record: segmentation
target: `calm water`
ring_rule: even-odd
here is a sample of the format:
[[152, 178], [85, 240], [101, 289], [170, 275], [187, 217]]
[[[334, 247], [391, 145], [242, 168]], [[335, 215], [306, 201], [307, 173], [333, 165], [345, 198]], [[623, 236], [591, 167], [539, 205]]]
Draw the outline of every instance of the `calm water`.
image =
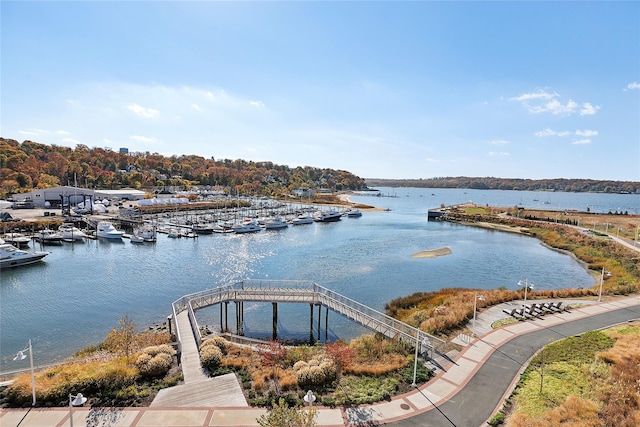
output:
[[[517, 281], [527, 279], [541, 289], [594, 285], [593, 279], [572, 258], [544, 248], [536, 239], [510, 234], [426, 220], [426, 210], [441, 205], [473, 201], [479, 204], [511, 206], [520, 203], [526, 206], [554, 209], [577, 209], [603, 212], [620, 209], [634, 213], [640, 210], [640, 196], [568, 193], [383, 188], [382, 194], [396, 194], [395, 198], [354, 196], [352, 200], [391, 209], [386, 212], [366, 213], [360, 218], [346, 218], [336, 223], [292, 226], [284, 230], [245, 235], [205, 235], [195, 239], [169, 239], [160, 234], [157, 244], [132, 245], [128, 240], [118, 243], [101, 240], [47, 247], [51, 254], [39, 265], [2, 272], [0, 287], [0, 346], [2, 358], [1, 372], [26, 367], [29, 363], [11, 361], [12, 357], [32, 339], [36, 364], [58, 361], [83, 347], [100, 342], [123, 315], [128, 314], [140, 329], [166, 320], [173, 301], [186, 294], [244, 279], [308, 279], [381, 311], [390, 299], [420, 291], [432, 291], [443, 287], [492, 288], [503, 286], [515, 289]], [[308, 338], [308, 306], [291, 304], [279, 307], [279, 333], [291, 337]], [[254, 336], [271, 336], [271, 304], [245, 304], [245, 333]], [[330, 312], [330, 337], [350, 338], [362, 332], [359, 328]], [[444, 246], [452, 248], [452, 255], [429, 259], [411, 259], [413, 253]], [[212, 324], [219, 318], [215, 309], [199, 311], [200, 322]]]

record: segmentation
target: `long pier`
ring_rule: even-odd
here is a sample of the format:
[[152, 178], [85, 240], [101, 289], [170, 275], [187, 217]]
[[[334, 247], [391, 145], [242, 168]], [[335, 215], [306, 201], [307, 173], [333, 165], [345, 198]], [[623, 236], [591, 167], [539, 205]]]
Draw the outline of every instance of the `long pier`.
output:
[[[194, 335], [198, 348], [202, 339], [199, 326], [195, 314], [197, 310], [219, 304], [221, 321], [228, 303], [234, 303], [236, 307], [236, 331], [242, 335], [244, 318], [243, 305], [244, 301], [261, 302], [272, 302], [273, 308], [274, 339], [277, 322], [277, 303], [310, 303], [310, 329], [313, 329], [313, 309], [315, 305], [319, 308], [318, 325], [320, 324], [320, 308], [324, 307], [342, 315], [371, 330], [382, 334], [391, 339], [400, 339], [412, 345], [423, 347], [421, 351], [434, 350], [441, 354], [446, 354], [446, 341], [397, 320], [353, 300], [310, 281], [247, 280], [183, 296], [173, 303], [173, 322], [180, 352], [190, 351], [181, 345], [186, 333]], [[184, 318], [186, 314], [190, 322], [177, 322], [178, 317]], [[192, 331], [185, 331], [189, 326]]]

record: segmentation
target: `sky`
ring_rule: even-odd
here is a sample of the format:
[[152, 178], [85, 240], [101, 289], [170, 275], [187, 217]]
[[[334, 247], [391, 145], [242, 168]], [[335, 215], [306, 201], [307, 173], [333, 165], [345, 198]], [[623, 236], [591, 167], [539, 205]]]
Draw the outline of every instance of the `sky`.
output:
[[199, 155], [207, 158], [273, 162], [277, 164], [347, 170], [363, 178], [409, 179], [462, 176], [538, 179], [563, 178], [640, 181], [640, 1], [466, 1], [272, 1], [69, 1], [5, 1], [0, 1], [0, 137], [75, 148], [77, 144], [167, 155]]

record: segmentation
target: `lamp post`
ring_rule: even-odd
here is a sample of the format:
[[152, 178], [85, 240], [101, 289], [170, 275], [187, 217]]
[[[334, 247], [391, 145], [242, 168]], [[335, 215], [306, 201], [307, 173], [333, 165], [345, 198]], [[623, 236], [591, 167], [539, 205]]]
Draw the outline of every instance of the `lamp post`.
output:
[[417, 370], [418, 351], [419, 343], [419, 329], [416, 333], [415, 356], [414, 354], [414, 364], [413, 381], [411, 385], [414, 388], [418, 387], [417, 386], [416, 382]]
[[25, 351], [29, 351], [30, 365], [31, 378], [32, 386], [32, 406], [36, 406], [36, 395], [35, 380], [33, 360], [33, 355], [31, 339], [29, 339], [27, 347], [23, 350], [19, 351], [13, 359], [15, 361], [20, 361], [26, 359]]
[[69, 401], [70, 423], [70, 427], [73, 427], [73, 412], [72, 410], [73, 406], [80, 406], [84, 404], [87, 400], [88, 399], [81, 394], [83, 393], [78, 393], [78, 394], [74, 396], [71, 394], [69, 394]]
[[477, 302], [478, 300], [483, 301], [484, 301], [484, 299], [483, 295], [478, 295], [476, 291], [474, 294], [474, 299], [473, 318], [473, 327], [475, 330], [476, 324], [476, 320]]
[[[534, 286], [534, 285], [528, 283], [528, 279], [525, 279], [524, 284], [525, 288], [524, 297], [524, 301], [523, 305], [526, 305], [528, 288], [531, 287], [533, 290]], [[517, 285], [521, 286], [523, 285], [522, 281], [518, 281]]]
[[303, 398], [305, 402], [309, 403], [309, 408], [311, 409], [313, 405], [313, 403], [316, 399], [316, 397], [312, 392], [311, 390], [308, 390], [307, 394]]
[[[601, 302], [603, 286], [603, 282], [605, 273], [605, 268], [603, 267], [602, 269], [600, 285], [599, 289], [599, 293], [598, 302]], [[611, 274], [607, 272], [608, 275], [612, 275]]]

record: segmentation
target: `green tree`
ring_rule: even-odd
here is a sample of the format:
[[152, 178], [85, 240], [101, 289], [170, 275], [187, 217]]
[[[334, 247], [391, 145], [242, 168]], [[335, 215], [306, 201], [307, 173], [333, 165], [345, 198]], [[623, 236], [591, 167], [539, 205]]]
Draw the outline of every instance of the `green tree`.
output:
[[316, 425], [317, 410], [311, 407], [307, 409], [296, 407], [289, 407], [284, 399], [280, 398], [278, 403], [274, 402], [273, 407], [267, 414], [261, 416], [256, 420], [261, 427], [311, 427]]

